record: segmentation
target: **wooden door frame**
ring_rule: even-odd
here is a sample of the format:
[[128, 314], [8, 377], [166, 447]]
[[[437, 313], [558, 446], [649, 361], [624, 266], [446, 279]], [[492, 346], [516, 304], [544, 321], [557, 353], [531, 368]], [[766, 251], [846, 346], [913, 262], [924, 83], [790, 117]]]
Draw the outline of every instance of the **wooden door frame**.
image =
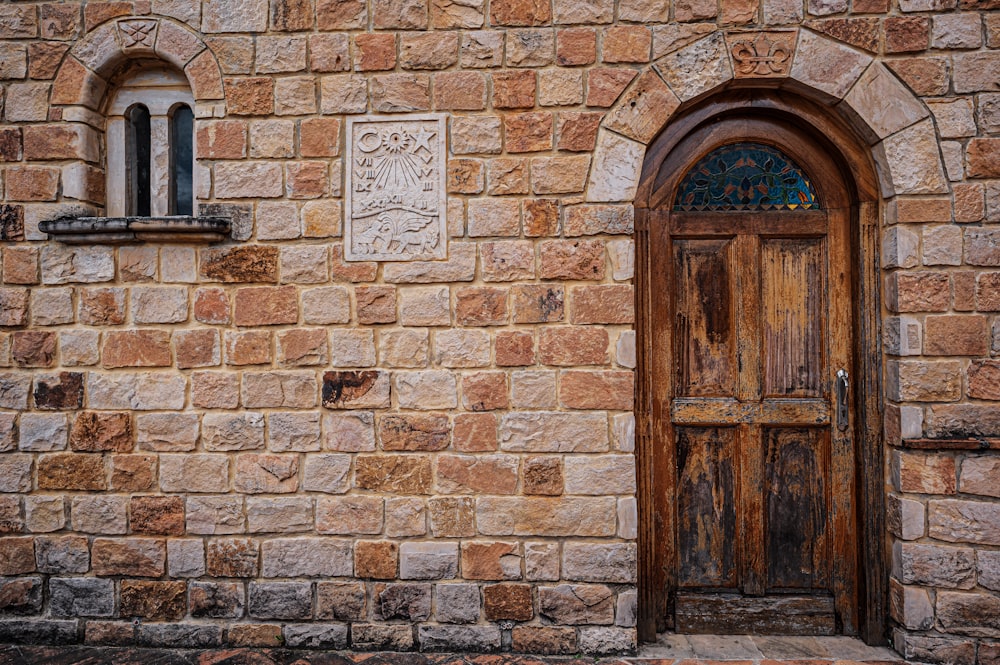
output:
[[652, 374], [652, 297], [650, 281], [649, 211], [664, 195], [663, 186], [677, 174], [660, 171], [675, 147], [690, 133], [708, 122], [736, 121], [751, 116], [778, 118], [807, 132], [814, 142], [837, 160], [841, 178], [852, 193], [852, 270], [854, 281], [855, 364], [853, 368], [856, 415], [856, 500], [858, 515], [858, 626], [860, 637], [870, 644], [885, 644], [888, 607], [888, 566], [886, 558], [884, 449], [882, 443], [882, 357], [879, 330], [881, 305], [879, 247], [880, 196], [875, 168], [867, 147], [852, 130], [826, 109], [785, 91], [741, 89], [723, 93], [680, 112], [648, 148], [635, 200], [637, 376], [636, 391], [636, 446], [638, 477], [638, 628], [640, 641], [654, 641], [657, 630], [664, 630], [671, 571], [663, 562], [671, 561], [674, 538], [673, 518], [659, 513], [656, 506], [672, 506], [676, 498], [672, 493], [673, 484], [658, 483], [656, 479], [675, 473], [668, 456], [655, 449], [657, 441], [664, 441], [661, 425], [669, 414], [654, 413]]

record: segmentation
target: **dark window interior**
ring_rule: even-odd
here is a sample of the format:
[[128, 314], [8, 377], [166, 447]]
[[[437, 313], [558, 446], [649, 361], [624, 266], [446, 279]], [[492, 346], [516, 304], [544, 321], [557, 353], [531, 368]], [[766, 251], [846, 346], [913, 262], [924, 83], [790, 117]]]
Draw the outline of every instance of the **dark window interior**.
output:
[[150, 198], [151, 194], [150, 177], [150, 156], [151, 152], [150, 115], [148, 109], [142, 105], [135, 105], [126, 112], [126, 146], [128, 182], [128, 199], [127, 214], [131, 216], [150, 216]]
[[171, 160], [170, 195], [170, 215], [193, 215], [193, 209], [193, 151], [192, 147], [193, 125], [193, 112], [187, 105], [180, 105], [174, 109], [170, 122], [170, 156]]

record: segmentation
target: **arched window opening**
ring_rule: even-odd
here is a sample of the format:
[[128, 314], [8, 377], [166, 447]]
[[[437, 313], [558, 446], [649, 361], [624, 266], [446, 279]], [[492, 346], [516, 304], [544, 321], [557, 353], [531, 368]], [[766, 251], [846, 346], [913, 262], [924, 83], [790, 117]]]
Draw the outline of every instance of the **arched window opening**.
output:
[[189, 106], [183, 104], [174, 108], [170, 121], [169, 143], [170, 147], [170, 200], [169, 211], [171, 215], [193, 215], [193, 112]]
[[803, 210], [816, 209], [820, 205], [811, 179], [791, 158], [776, 148], [759, 143], [741, 142], [720, 146], [701, 158], [687, 173], [678, 187], [673, 207], [675, 211], [692, 211]]
[[189, 84], [182, 73], [166, 68], [147, 68], [133, 72], [121, 82], [110, 101], [107, 113], [107, 216], [112, 217], [134, 216], [138, 217], [193, 216], [196, 185], [193, 157], [194, 101]]
[[128, 109], [125, 115], [126, 128], [125, 137], [126, 144], [127, 206], [126, 214], [130, 216], [150, 216], [150, 159], [151, 155], [150, 116], [148, 108], [141, 104], [136, 104]]

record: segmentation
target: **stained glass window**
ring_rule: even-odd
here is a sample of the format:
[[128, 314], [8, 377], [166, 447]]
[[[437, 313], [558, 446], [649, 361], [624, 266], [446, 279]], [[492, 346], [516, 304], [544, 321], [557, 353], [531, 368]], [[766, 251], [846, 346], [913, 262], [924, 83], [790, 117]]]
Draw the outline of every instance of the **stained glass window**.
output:
[[673, 207], [674, 211], [783, 210], [817, 209], [819, 205], [814, 188], [807, 174], [789, 157], [773, 147], [757, 143], [744, 142], [722, 146], [714, 150], [697, 162], [681, 181]]

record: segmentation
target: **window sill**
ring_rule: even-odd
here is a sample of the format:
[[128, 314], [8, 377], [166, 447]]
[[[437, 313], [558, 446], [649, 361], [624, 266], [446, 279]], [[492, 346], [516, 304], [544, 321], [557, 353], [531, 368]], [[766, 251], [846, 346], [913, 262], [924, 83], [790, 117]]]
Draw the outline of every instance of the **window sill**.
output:
[[39, 222], [39, 230], [62, 243], [75, 245], [86, 244], [120, 245], [148, 242], [171, 243], [207, 243], [220, 242], [229, 238], [231, 224], [229, 219], [218, 217], [167, 216], [163, 217], [69, 217]]

